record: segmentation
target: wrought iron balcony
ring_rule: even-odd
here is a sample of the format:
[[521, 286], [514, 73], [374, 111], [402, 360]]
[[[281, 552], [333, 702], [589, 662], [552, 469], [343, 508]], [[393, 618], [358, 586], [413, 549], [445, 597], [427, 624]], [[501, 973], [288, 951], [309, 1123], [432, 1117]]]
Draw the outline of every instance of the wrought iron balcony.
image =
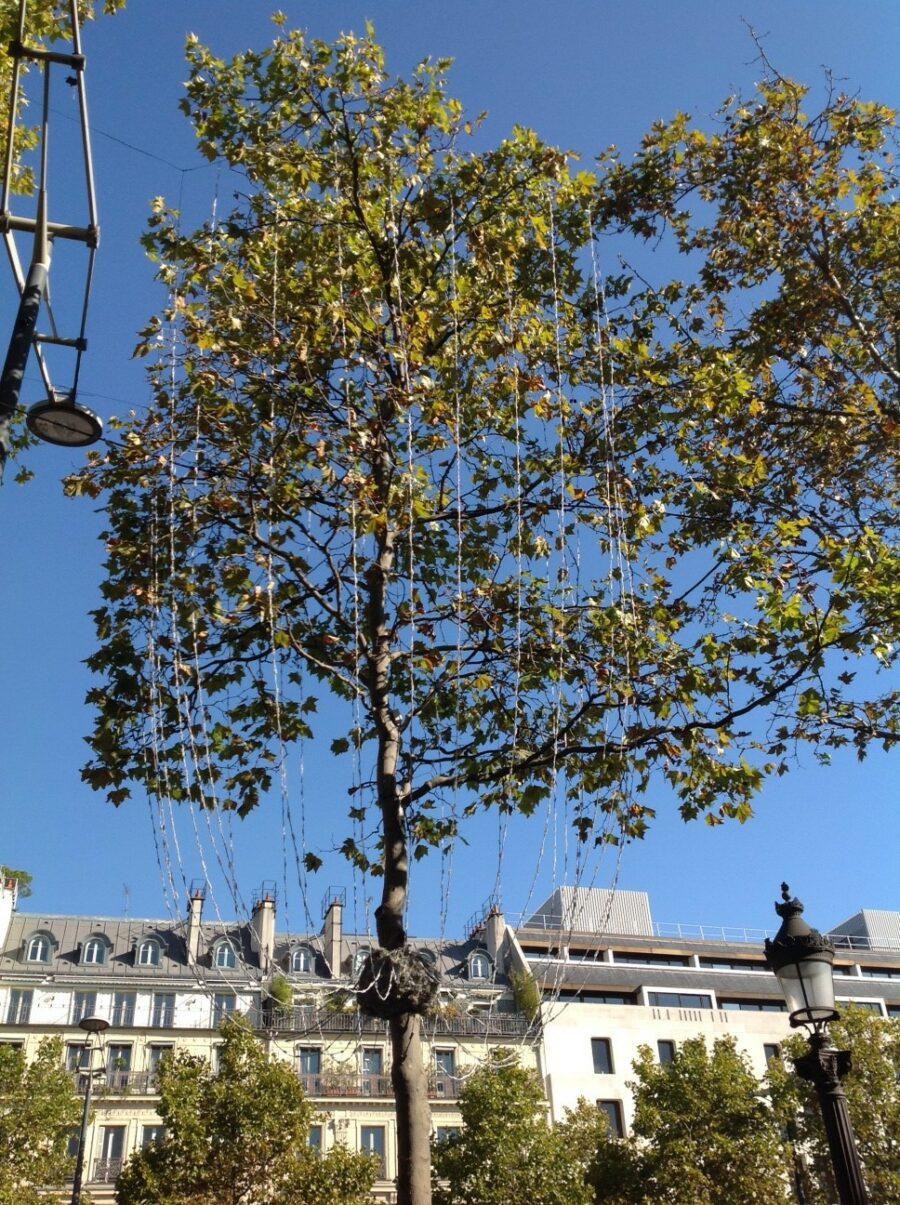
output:
[[[386, 1033], [388, 1023], [357, 1011], [347, 1012], [305, 1006], [283, 1009], [250, 1009], [247, 1015], [256, 1029], [270, 1032], [313, 1033]], [[425, 1034], [453, 1036], [503, 1036], [518, 1037], [534, 1029], [533, 1024], [521, 1013], [491, 1011], [480, 1014], [459, 1014], [437, 1013], [422, 1018]]]
[[[142, 1095], [155, 1094], [157, 1090], [156, 1077], [155, 1073], [148, 1071], [141, 1072], [116, 1070], [109, 1072], [94, 1072], [92, 1095], [96, 1097], [105, 1097], [121, 1095]], [[84, 1095], [87, 1085], [87, 1071], [71, 1073], [77, 1094]]]
[[123, 1158], [110, 1158], [106, 1159], [94, 1159], [92, 1182], [99, 1183], [114, 1183], [121, 1172], [124, 1162]]

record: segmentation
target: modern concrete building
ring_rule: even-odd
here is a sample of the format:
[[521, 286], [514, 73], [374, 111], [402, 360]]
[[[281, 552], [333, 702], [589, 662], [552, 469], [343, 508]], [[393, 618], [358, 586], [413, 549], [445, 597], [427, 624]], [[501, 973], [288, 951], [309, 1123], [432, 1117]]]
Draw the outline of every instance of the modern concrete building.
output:
[[[543, 992], [540, 1064], [552, 1116], [557, 1120], [582, 1097], [595, 1101], [607, 1113], [614, 1132], [626, 1132], [634, 1114], [627, 1084], [639, 1046], [648, 1045], [665, 1062], [687, 1037], [704, 1035], [710, 1043], [720, 1036], [733, 1036], [760, 1076], [790, 1030], [784, 1002], [775, 975], [767, 970], [762, 951], [767, 932], [681, 924], [661, 925], [652, 920], [648, 895], [640, 892], [561, 888], [511, 935], [508, 968], [529, 968]], [[838, 1009], [848, 1001], [884, 1016], [900, 1016], [900, 913], [862, 912], [828, 932], [836, 948], [834, 971]]]

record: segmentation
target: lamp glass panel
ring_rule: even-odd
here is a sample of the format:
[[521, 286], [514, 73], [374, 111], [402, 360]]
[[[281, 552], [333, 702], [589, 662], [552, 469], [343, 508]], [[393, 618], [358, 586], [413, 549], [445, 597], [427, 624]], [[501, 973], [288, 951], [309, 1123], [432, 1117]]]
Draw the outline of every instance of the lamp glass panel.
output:
[[782, 968], [777, 973], [790, 1015], [796, 1014], [801, 1023], [830, 1019], [835, 1013], [834, 987], [831, 961], [817, 958], [808, 958]]

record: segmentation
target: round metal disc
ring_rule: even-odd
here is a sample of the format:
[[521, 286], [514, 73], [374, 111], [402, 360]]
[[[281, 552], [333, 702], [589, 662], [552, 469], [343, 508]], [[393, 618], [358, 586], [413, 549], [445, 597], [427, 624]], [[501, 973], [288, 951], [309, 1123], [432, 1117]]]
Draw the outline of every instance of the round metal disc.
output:
[[34, 404], [26, 414], [26, 424], [29, 430], [40, 439], [55, 445], [74, 447], [87, 446], [97, 441], [102, 435], [102, 423], [98, 416], [86, 408], [73, 402], [60, 402], [50, 399]]

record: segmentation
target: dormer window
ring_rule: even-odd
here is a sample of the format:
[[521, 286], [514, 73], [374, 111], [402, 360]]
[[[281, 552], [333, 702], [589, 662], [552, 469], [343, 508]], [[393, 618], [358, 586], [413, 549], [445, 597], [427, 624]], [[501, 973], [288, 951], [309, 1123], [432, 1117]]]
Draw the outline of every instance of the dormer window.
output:
[[359, 975], [364, 965], [370, 954], [370, 949], [367, 947], [362, 947], [355, 952], [353, 960], [353, 976], [355, 977]]
[[297, 947], [292, 951], [290, 961], [290, 969], [292, 973], [304, 974], [308, 974], [312, 972], [313, 966], [312, 953], [308, 948], [302, 947]]
[[45, 963], [49, 962], [50, 958], [51, 945], [49, 937], [43, 934], [39, 934], [32, 937], [27, 945], [26, 952], [26, 961], [30, 962]]
[[471, 980], [486, 980], [490, 978], [491, 972], [491, 963], [487, 954], [482, 952], [476, 952], [469, 955], [468, 966], [468, 978]]
[[160, 944], [157, 940], [150, 938], [141, 942], [138, 948], [137, 959], [138, 966], [155, 967], [159, 966], [161, 953]]
[[87, 965], [101, 965], [106, 962], [107, 948], [105, 941], [99, 937], [91, 937], [84, 943], [81, 956], [81, 963]]
[[214, 957], [214, 964], [217, 968], [224, 969], [233, 969], [236, 965], [236, 956], [234, 948], [226, 941], [222, 941], [216, 946]]

